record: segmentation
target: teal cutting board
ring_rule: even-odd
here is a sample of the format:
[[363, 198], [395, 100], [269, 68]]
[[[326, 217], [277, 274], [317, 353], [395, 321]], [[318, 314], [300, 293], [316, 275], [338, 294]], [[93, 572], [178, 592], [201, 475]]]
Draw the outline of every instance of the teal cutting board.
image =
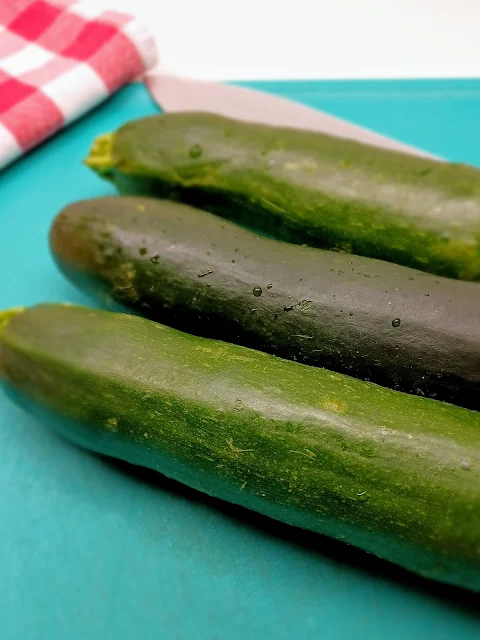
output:
[[[480, 600], [476, 596], [422, 580], [341, 544], [285, 526], [203, 496], [157, 476], [97, 457], [62, 441], [0, 394], [0, 636], [1, 640], [304, 640], [308, 639], [469, 640], [480, 636]], [[72, 200], [111, 193], [112, 189], [80, 164], [94, 136], [113, 129], [128, 120], [157, 110], [142, 85], [133, 85], [3, 173], [0, 178], [0, 308], [49, 301], [89, 302], [57, 274], [47, 248], [47, 230], [56, 212]], [[288, 96], [347, 118], [442, 156], [480, 165], [480, 81], [249, 83], [255, 87]]]

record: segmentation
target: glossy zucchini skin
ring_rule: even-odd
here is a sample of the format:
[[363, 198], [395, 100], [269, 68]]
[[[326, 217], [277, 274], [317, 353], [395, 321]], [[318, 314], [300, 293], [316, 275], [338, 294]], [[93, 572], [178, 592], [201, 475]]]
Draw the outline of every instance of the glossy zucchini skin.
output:
[[430, 578], [480, 591], [480, 413], [428, 399], [407, 395], [328, 371], [291, 362], [242, 347], [192, 336], [138, 317], [72, 306], [41, 305], [0, 316], [0, 357], [2, 380], [24, 406], [42, 416], [65, 436], [83, 447], [153, 469], [206, 493], [244, 506], [279, 520], [343, 540]]
[[385, 260], [447, 277], [476, 281], [480, 280], [480, 171], [470, 166], [446, 163], [362, 144], [324, 134], [241, 122], [206, 113], [171, 113], [132, 121], [114, 133], [97, 139], [86, 161], [91, 168], [112, 181], [122, 193], [157, 195], [183, 201], [262, 230], [281, 239]]
[[52, 225], [50, 243], [59, 268], [79, 287], [165, 324], [198, 335], [225, 340], [312, 365], [321, 366], [413, 394], [424, 395], [471, 408], [480, 408], [480, 284], [446, 279], [382, 261], [304, 247], [262, 237], [207, 212], [174, 202], [137, 197], [111, 197], [78, 202], [61, 211]]

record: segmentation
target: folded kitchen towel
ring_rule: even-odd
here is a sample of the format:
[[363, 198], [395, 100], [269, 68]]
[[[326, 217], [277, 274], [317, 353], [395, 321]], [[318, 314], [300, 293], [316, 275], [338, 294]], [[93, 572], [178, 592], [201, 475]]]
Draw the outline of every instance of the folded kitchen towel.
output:
[[156, 63], [156, 50], [153, 38], [141, 21], [123, 13], [102, 9], [88, 2], [73, 2], [69, 0], [0, 0], [0, 169], [99, 103], [125, 84], [139, 77]]

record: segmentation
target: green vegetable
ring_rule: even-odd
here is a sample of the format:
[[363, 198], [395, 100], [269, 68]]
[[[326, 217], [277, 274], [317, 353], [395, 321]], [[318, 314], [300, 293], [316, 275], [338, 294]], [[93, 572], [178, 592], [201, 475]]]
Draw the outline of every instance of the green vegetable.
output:
[[480, 591], [480, 413], [432, 400], [403, 394], [336, 373], [295, 363], [231, 344], [194, 337], [138, 317], [72, 306], [42, 305], [2, 317], [0, 335], [0, 358], [3, 380], [25, 406], [43, 416], [66, 437], [87, 448], [149, 467], [206, 493], [239, 504], [285, 522], [338, 538], [428, 577]]
[[211, 214], [181, 204], [145, 198], [118, 197], [89, 200], [71, 205], [57, 216], [51, 231], [51, 246], [60, 269], [79, 286], [161, 322], [190, 333], [241, 344], [312, 365], [321, 366], [408, 392], [429, 396], [472, 408], [480, 408], [480, 284], [445, 279], [372, 259], [307, 248], [264, 238]]
[[181, 200], [265, 231], [281, 239], [381, 259], [456, 279], [480, 280], [480, 171], [472, 167], [445, 163], [370, 146], [314, 132], [285, 129], [234, 121], [212, 114], [173, 113], [136, 120], [97, 140], [86, 162], [93, 169], [114, 182], [121, 192], [159, 195]]

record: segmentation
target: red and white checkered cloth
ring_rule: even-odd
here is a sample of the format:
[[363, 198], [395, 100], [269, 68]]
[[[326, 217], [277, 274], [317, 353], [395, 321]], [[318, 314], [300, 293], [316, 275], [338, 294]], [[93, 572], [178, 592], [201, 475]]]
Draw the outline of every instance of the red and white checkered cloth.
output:
[[103, 10], [92, 4], [67, 0], [0, 0], [0, 168], [60, 129], [106, 98], [123, 85], [139, 77], [157, 62], [154, 40], [142, 23], [133, 17], [115, 11]]

